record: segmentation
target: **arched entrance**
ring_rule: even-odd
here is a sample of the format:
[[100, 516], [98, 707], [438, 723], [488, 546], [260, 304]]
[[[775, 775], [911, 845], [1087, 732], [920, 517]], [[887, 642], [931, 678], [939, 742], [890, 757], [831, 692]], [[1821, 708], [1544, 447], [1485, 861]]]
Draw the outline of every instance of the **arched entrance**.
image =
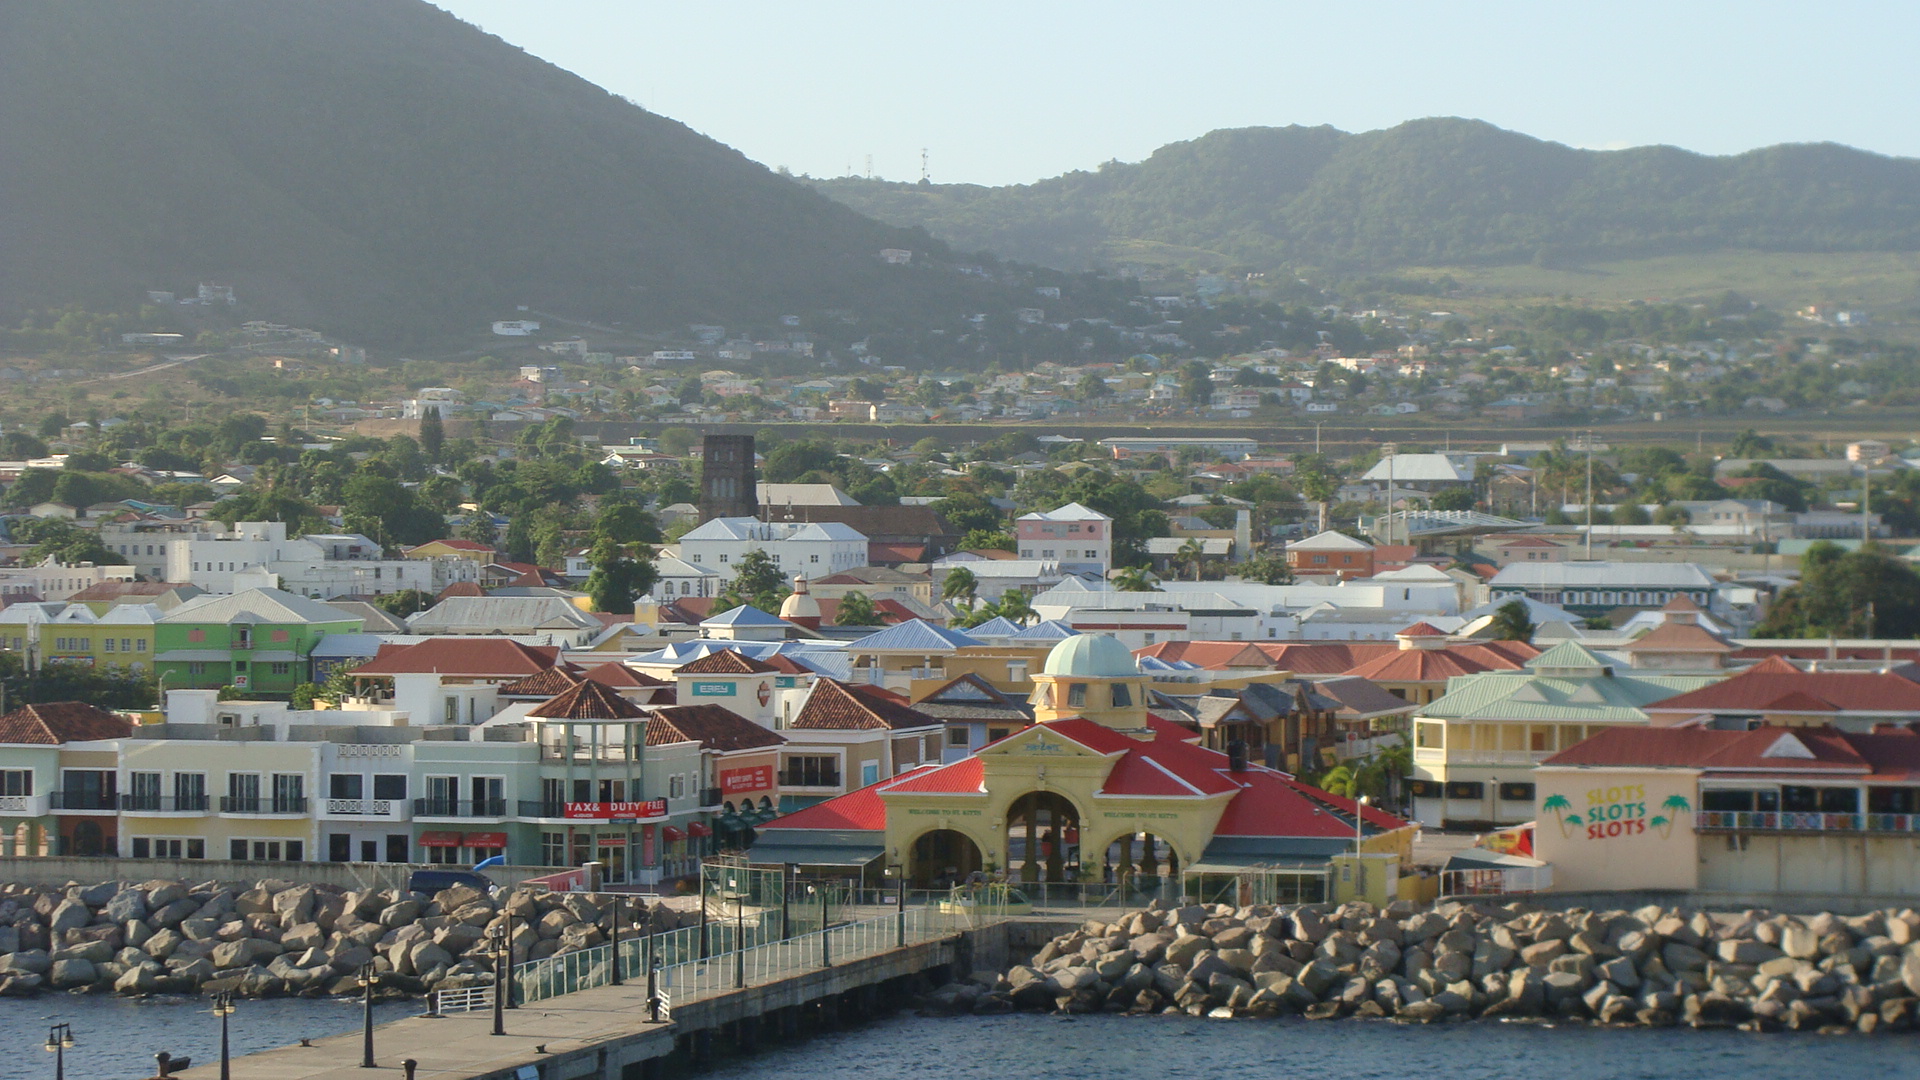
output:
[[931, 889], [946, 887], [964, 882], [970, 875], [983, 868], [982, 853], [973, 839], [956, 830], [940, 829], [923, 834], [911, 845], [908, 874], [911, 885], [916, 888]]
[[1099, 871], [1100, 879], [1109, 884], [1124, 884], [1129, 890], [1145, 895], [1157, 894], [1165, 880], [1171, 878], [1177, 881], [1178, 855], [1171, 843], [1150, 833], [1124, 834], [1107, 845]]
[[1030, 792], [1012, 802], [1007, 813], [1009, 870], [1022, 882], [1064, 882], [1077, 880], [1080, 867], [1078, 811], [1070, 800], [1054, 792]]

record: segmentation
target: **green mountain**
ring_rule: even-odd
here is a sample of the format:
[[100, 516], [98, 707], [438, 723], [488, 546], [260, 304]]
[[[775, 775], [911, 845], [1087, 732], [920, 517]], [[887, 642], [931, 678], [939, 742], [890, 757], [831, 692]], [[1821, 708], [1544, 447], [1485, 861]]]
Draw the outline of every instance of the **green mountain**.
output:
[[[0, 12], [0, 317], [71, 301], [106, 310], [131, 310], [149, 289], [188, 290], [201, 280], [233, 285], [248, 311], [365, 340], [425, 341], [515, 316], [515, 305], [640, 328], [837, 309], [902, 317], [926, 310], [975, 311], [983, 284], [927, 265], [927, 237], [867, 219], [676, 122], [650, 113], [420, 1], [394, 0], [252, 3], [221, 0], [6, 0]], [[884, 266], [876, 255], [889, 246], [917, 251], [912, 268]]]
[[1117, 164], [1019, 186], [920, 185], [853, 179], [815, 180], [815, 188], [862, 212], [898, 225], [919, 225], [957, 247], [1071, 270], [1149, 257], [1259, 269], [1283, 266], [1359, 269], [1539, 261], [1545, 264], [1725, 250], [1809, 252], [1920, 250], [1920, 161], [1884, 157], [1832, 144], [1782, 145], [1727, 157], [1705, 156], [1665, 146], [1609, 151], [1577, 150], [1465, 119], [1425, 119], [1362, 135], [1308, 127], [1227, 129], [1161, 148], [1140, 164]]

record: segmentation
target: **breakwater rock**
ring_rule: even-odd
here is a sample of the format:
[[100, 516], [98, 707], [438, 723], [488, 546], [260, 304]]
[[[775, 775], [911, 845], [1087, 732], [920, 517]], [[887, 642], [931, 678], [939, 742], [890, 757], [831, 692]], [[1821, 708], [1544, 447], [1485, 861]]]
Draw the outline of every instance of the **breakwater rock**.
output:
[[[14, 884], [0, 886], [0, 996], [29, 996], [47, 990], [83, 992], [109, 991], [131, 995], [230, 991], [245, 996], [358, 994], [362, 967], [373, 964], [378, 992], [389, 995], [484, 984], [492, 980], [490, 929], [511, 919], [515, 961], [521, 963], [604, 944], [612, 928], [611, 904], [603, 897], [529, 890], [497, 890], [491, 895], [461, 886], [429, 895], [387, 887], [356, 891], [280, 880], [261, 880], [248, 885], [155, 881], [41, 889]], [[677, 928], [698, 917], [624, 897], [620, 907], [623, 936]]]
[[985, 1013], [1015, 1010], [1250, 1016], [1369, 1017], [1425, 1022], [1478, 1018], [1551, 1018], [1628, 1025], [1909, 1031], [1920, 1025], [1920, 914], [1911, 909], [1854, 916], [1790, 916], [1758, 911], [1718, 914], [1649, 907], [1631, 911], [1544, 910], [1525, 904], [1449, 903], [1431, 910], [1351, 903], [1282, 909], [1201, 905], [1151, 908], [1084, 925], [1049, 942], [1026, 964], [935, 989], [922, 1003], [931, 1013]]

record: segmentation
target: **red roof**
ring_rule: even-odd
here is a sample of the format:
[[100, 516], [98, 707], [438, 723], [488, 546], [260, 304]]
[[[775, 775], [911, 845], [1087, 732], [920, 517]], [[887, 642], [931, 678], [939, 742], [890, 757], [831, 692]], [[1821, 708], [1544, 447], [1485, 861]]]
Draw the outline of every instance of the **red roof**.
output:
[[124, 717], [89, 704], [72, 701], [24, 705], [0, 717], [0, 744], [59, 745], [67, 742], [122, 738], [132, 735], [136, 726]]
[[[1352, 675], [1376, 679], [1361, 668], [1381, 660], [1419, 653], [1430, 656], [1449, 656], [1461, 669], [1458, 673], [1516, 669], [1542, 651], [1528, 643], [1509, 641], [1457, 641], [1440, 650], [1402, 650], [1398, 641], [1259, 642], [1169, 641], [1135, 651], [1137, 656], [1152, 656], [1170, 662], [1183, 660], [1207, 669], [1252, 668], [1263, 670], [1289, 670], [1301, 675]], [[1402, 681], [1418, 681], [1415, 676]]]
[[409, 645], [382, 645], [373, 659], [352, 671], [356, 675], [436, 674], [488, 678], [521, 678], [552, 667], [557, 663], [559, 648], [551, 646], [530, 646], [502, 638], [448, 636], [435, 638]]
[[1545, 765], [1671, 767], [1705, 769], [1768, 770], [1781, 773], [1823, 772], [1868, 773], [1869, 763], [1851, 742], [1856, 737], [1828, 728], [1763, 727], [1740, 732], [1700, 728], [1659, 728], [1613, 727], [1545, 760]]
[[647, 715], [640, 707], [601, 683], [584, 680], [530, 710], [526, 715], [535, 718], [603, 721], [637, 719]]
[[1907, 713], [1920, 712], [1920, 684], [1898, 675], [1882, 672], [1838, 671], [1811, 672], [1798, 670], [1784, 659], [1773, 657], [1723, 681], [1649, 705], [1646, 709], [1655, 713], [1682, 712], [1689, 713], [1792, 711]]
[[864, 689], [824, 677], [814, 683], [812, 691], [790, 725], [794, 730], [899, 730], [942, 726], [939, 720], [913, 709], [902, 701], [890, 700], [891, 696], [859, 692]]
[[970, 757], [936, 768], [918, 770], [896, 779], [894, 783], [885, 786], [884, 791], [891, 792], [944, 793], [962, 794], [982, 792], [984, 772], [983, 762], [977, 757]]
[[[1331, 837], [1348, 838], [1353, 837], [1355, 801], [1320, 790], [1274, 770], [1254, 767], [1237, 774], [1227, 774], [1243, 788], [1227, 806], [1215, 830], [1215, 836]], [[1405, 826], [1408, 822], [1370, 806], [1362, 808], [1366, 823], [1387, 832]]]
[[744, 675], [772, 673], [778, 669], [766, 663], [743, 655], [732, 649], [723, 649], [692, 661], [674, 670], [676, 674], [703, 675]]
[[582, 674], [584, 678], [618, 689], [659, 687], [671, 685], [665, 681], [635, 670], [618, 662], [608, 662], [586, 669]]
[[1397, 632], [1396, 637], [1448, 636], [1445, 632], [1424, 621], [1420, 621]]
[[756, 828], [763, 838], [778, 830], [883, 831], [886, 825], [886, 809], [879, 796], [881, 790], [906, 779], [921, 775], [931, 769], [922, 769], [866, 786], [780, 817]]
[[441, 591], [435, 598], [436, 602], [451, 597], [482, 597], [487, 595], [486, 591], [476, 582], [470, 581], [454, 582]]

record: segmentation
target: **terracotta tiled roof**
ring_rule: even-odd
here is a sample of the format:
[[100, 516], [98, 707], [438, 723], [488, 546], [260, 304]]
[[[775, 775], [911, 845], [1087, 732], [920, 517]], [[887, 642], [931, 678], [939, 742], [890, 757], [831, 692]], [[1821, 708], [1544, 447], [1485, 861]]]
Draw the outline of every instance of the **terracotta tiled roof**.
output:
[[55, 702], [22, 706], [0, 717], [0, 744], [58, 745], [68, 742], [130, 737], [136, 726], [124, 717], [82, 702]]
[[616, 689], [633, 689], [672, 686], [669, 682], [635, 670], [619, 662], [608, 662], [588, 668], [581, 673], [583, 677]]
[[597, 682], [582, 680], [572, 687], [529, 711], [527, 716], [546, 719], [591, 720], [612, 720], [635, 719], [648, 715], [641, 707], [629, 701], [613, 690]]
[[675, 669], [674, 674], [705, 675], [738, 674], [758, 674], [773, 673], [779, 670], [769, 664], [743, 655], [732, 649], [724, 649], [707, 655]]
[[1659, 652], [1725, 654], [1733, 652], [1733, 646], [1701, 625], [1688, 623], [1664, 622], [1647, 633], [1619, 648], [1626, 652]]
[[580, 681], [580, 676], [559, 665], [518, 680], [501, 685], [498, 689], [498, 694], [503, 697], [515, 697], [550, 698], [571, 688]]
[[782, 674], [797, 675], [812, 675], [815, 670], [787, 655], [778, 653], [765, 658], [762, 662], [768, 665], [772, 670]]
[[470, 581], [452, 583], [435, 596], [436, 603], [450, 597], [483, 597], [487, 595], [486, 591], [476, 582]]
[[[1580, 743], [1545, 760], [1547, 766], [1622, 766], [1752, 770], [1763, 769], [1784, 773], [1867, 773], [1872, 766], [1853, 744], [1853, 736], [1828, 728], [1796, 728], [1762, 727], [1744, 731], [1729, 731], [1703, 728], [1667, 728], [1609, 727]], [[1882, 743], [1868, 741], [1861, 744], [1878, 752], [1885, 749]], [[1895, 735], [1865, 738], [1894, 739]]]
[[1445, 632], [1424, 621], [1420, 621], [1395, 633], [1397, 637], [1447, 636]]
[[1448, 649], [1406, 649], [1393, 652], [1358, 664], [1344, 673], [1379, 683], [1442, 681], [1455, 676], [1473, 674], [1489, 670], [1509, 670], [1518, 665], [1506, 664], [1488, 664], [1469, 654]]
[[724, 752], [780, 746], [788, 742], [784, 737], [718, 705], [702, 704], [653, 709], [647, 727], [647, 745], [658, 745], [690, 741], [700, 743], [703, 749]]
[[906, 705], [856, 691], [854, 687], [836, 680], [822, 678], [818, 680], [790, 726], [794, 730], [897, 730], [940, 726], [940, 721]]
[[559, 649], [551, 646], [531, 646], [503, 638], [445, 636], [407, 645], [382, 645], [374, 658], [354, 671], [354, 675], [436, 674], [495, 678], [522, 677], [546, 670], [556, 665]]
[[[1886, 714], [1912, 714], [1920, 711], [1920, 685], [1898, 675], [1881, 672], [1805, 672], [1778, 658], [1772, 658], [1721, 682], [1647, 705], [1649, 713], [1763, 712], [1775, 707], [1781, 711], [1840, 711]], [[1792, 708], [1777, 703], [1790, 699], [1804, 704], [1815, 703], [1811, 708]]]

